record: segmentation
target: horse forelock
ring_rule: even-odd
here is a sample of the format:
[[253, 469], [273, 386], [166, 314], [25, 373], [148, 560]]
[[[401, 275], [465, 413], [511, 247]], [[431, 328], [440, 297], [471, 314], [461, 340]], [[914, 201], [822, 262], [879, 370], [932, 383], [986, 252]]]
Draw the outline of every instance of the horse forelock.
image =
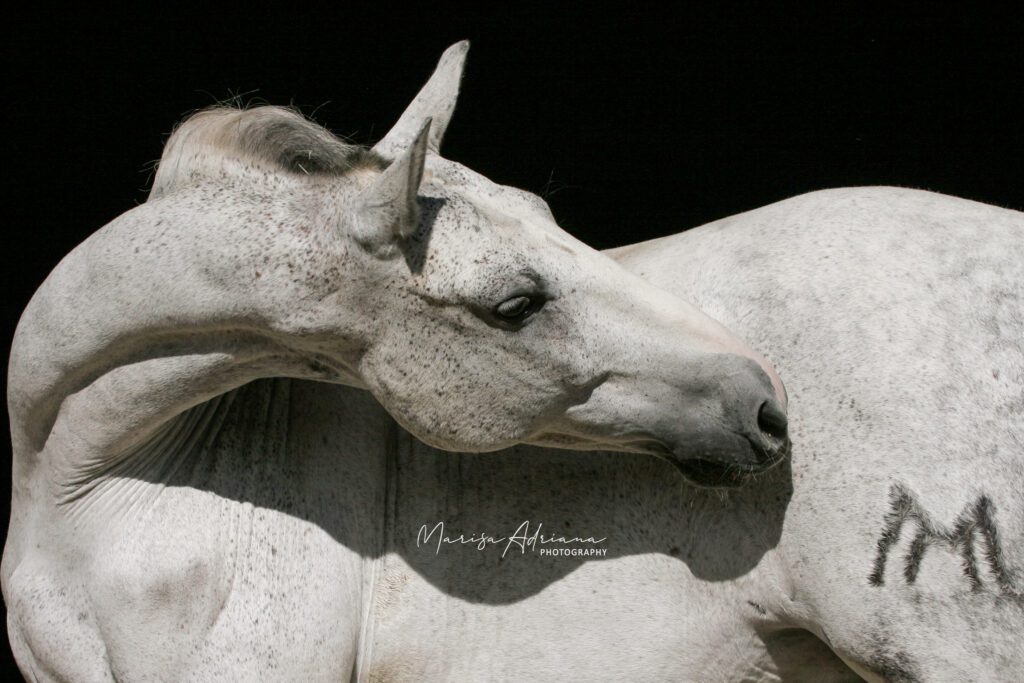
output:
[[155, 197], [165, 194], [197, 177], [224, 168], [224, 161], [231, 159], [261, 166], [269, 171], [304, 176], [342, 176], [353, 171], [367, 168], [381, 171], [389, 163], [369, 148], [346, 142], [294, 110], [277, 106], [261, 106], [244, 109], [230, 106], [218, 105], [190, 115], [177, 126], [165, 145], [158, 166], [150, 196]]

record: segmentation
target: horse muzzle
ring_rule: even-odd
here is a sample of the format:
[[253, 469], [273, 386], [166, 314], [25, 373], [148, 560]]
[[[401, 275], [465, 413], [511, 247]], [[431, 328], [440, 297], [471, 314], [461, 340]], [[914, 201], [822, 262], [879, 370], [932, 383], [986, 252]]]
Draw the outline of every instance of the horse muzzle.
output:
[[746, 484], [756, 475], [772, 469], [789, 456], [791, 451], [791, 441], [788, 435], [788, 420], [781, 406], [773, 399], [768, 399], [759, 406], [750, 428], [729, 435], [717, 449], [696, 449], [688, 447], [680, 451], [665, 451], [662, 456], [676, 466], [686, 479], [698, 486], [712, 488], [737, 488]]

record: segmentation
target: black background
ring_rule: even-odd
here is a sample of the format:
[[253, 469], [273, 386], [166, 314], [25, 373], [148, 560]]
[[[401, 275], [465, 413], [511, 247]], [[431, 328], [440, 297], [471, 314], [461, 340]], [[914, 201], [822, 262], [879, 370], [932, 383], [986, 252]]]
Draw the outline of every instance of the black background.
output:
[[891, 184], [923, 188], [1019, 209], [1024, 208], [1023, 52], [1020, 16], [920, 4], [883, 9], [860, 3], [826, 3], [828, 11], [798, 12], [775, 3], [650, 9], [635, 3], [558, 9], [521, 3], [500, 13], [428, 3], [416, 9], [336, 3], [334, 10], [320, 11], [290, 3], [271, 12], [250, 5], [198, 14], [164, 8], [105, 15], [38, 5], [23, 17], [9, 17], [5, 27], [4, 179], [9, 190], [3, 232], [6, 343], [31, 294], [60, 258], [93, 231], [144, 199], [154, 161], [174, 123], [185, 113], [229, 97], [296, 105], [335, 132], [367, 144], [383, 134], [426, 79], [446, 45], [467, 37], [473, 42], [458, 108], [445, 141], [444, 154], [498, 181], [544, 194], [563, 228], [597, 247], [615, 246], [671, 233], [814, 189], [850, 185]]

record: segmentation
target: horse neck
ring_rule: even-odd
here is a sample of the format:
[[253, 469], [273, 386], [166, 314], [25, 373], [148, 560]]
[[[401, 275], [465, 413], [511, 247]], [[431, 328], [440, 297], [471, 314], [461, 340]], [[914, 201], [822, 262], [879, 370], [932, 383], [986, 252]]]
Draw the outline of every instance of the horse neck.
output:
[[[32, 299], [23, 316], [11, 350], [9, 407], [23, 447], [41, 450], [70, 397], [75, 397], [76, 422], [96, 423], [95, 438], [111, 449], [123, 447], [114, 433], [132, 431], [137, 441], [172, 415], [256, 378], [278, 376], [323, 380], [361, 386], [345, 357], [359, 352], [355, 339], [335, 338], [330, 359], [317, 351], [327, 341], [307, 328], [297, 332], [292, 321], [303, 313], [301, 301], [314, 301], [333, 286], [323, 275], [326, 260], [337, 258], [340, 240], [331, 242], [320, 237], [313, 222], [323, 209], [312, 191], [301, 192], [265, 175], [256, 182], [240, 183], [236, 175], [221, 183], [199, 183], [133, 209], [99, 231], [63, 260]], [[124, 405], [146, 406], [119, 426], [109, 402], [115, 400]]]

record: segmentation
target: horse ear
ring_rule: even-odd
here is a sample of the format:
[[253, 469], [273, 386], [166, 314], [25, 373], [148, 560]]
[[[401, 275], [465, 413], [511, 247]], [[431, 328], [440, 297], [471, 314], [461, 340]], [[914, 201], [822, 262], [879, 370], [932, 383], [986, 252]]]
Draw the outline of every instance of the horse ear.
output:
[[408, 148], [383, 171], [361, 195], [356, 211], [354, 230], [356, 240], [375, 254], [391, 254], [396, 243], [414, 234], [419, 224], [420, 215], [417, 200], [417, 194], [423, 175], [432, 122], [429, 118], [422, 123]]
[[408, 147], [424, 118], [431, 118], [434, 122], [427, 144], [427, 149], [438, 155], [443, 137], [454, 110], [469, 44], [467, 39], [450, 46], [443, 54], [433, 74], [407, 108], [392, 129], [374, 146], [373, 151], [386, 158], [394, 158]]

